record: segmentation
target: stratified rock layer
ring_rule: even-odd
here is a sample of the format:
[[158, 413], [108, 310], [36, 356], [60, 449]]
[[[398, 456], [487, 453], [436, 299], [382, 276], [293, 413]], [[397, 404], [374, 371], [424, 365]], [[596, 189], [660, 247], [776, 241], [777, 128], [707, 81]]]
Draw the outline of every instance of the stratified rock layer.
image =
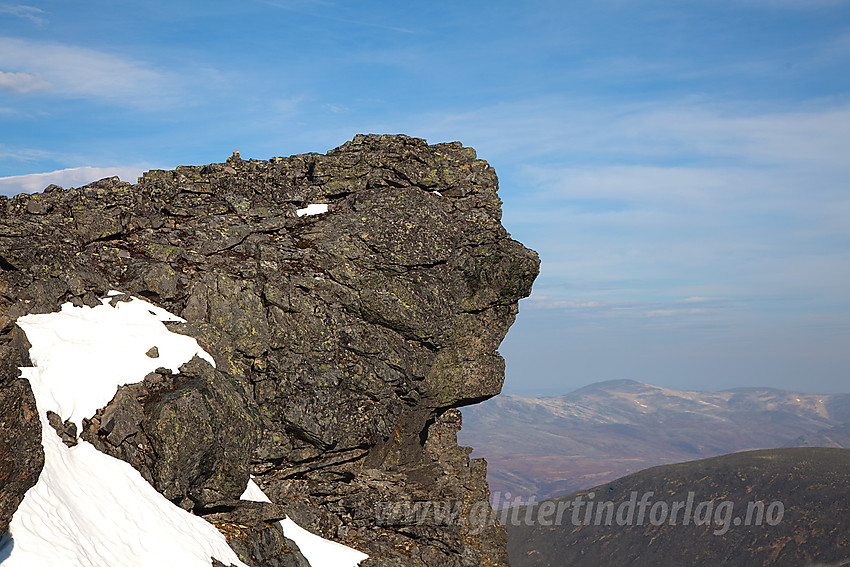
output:
[[[499, 525], [475, 526], [464, 516], [376, 522], [376, 509], [393, 502], [449, 502], [463, 512], [488, 499], [484, 465], [455, 443], [461, 415], [454, 409], [498, 394], [505, 366], [496, 349], [516, 316], [518, 300], [529, 293], [539, 265], [536, 254], [511, 239], [501, 225], [496, 172], [459, 143], [433, 145], [403, 136], [359, 136], [327, 154], [244, 161], [236, 153], [226, 163], [148, 172], [134, 186], [112, 177], [72, 191], [51, 186], [42, 194], [17, 196], [0, 204], [0, 317], [8, 330], [23, 313], [56, 311], [63, 302], [93, 305], [110, 289], [145, 298], [188, 320], [170, 328], [195, 337], [216, 360], [216, 369], [196, 358], [175, 376], [163, 371], [118, 391], [113, 401], [86, 422], [80, 436], [106, 452], [131, 463], [168, 499], [217, 523], [250, 565], [296, 565], [265, 527], [275, 522], [268, 512], [252, 512], [236, 502], [251, 473], [267, 495], [301, 526], [371, 554], [363, 565], [506, 565], [505, 532]], [[327, 213], [299, 216], [298, 210], [320, 203], [329, 205]]]

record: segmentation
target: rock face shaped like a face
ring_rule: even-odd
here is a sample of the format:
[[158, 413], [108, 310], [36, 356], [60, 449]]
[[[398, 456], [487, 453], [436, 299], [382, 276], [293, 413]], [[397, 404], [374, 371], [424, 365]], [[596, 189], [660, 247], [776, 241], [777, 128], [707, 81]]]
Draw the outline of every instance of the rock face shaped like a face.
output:
[[109, 178], [79, 189], [48, 188], [44, 193], [0, 202], [0, 316], [7, 332], [16, 318], [26, 313], [55, 311], [65, 301], [94, 305], [111, 288], [148, 299], [189, 321], [170, 328], [197, 338], [216, 361], [216, 369], [197, 359], [176, 374], [152, 374], [142, 383], [128, 386], [85, 424], [80, 436], [106, 452], [131, 463], [162, 493], [179, 505], [205, 515], [225, 532], [237, 515], [241, 532], [229, 532], [248, 563], [263, 564], [275, 556], [278, 541], [259, 517], [252, 523], [237, 500], [251, 473], [268, 496], [303, 527], [371, 554], [365, 565], [507, 565], [504, 530], [490, 521], [481, 526], [462, 513], [454, 518], [375, 518], [378, 507], [401, 501], [441, 501], [467, 511], [488, 499], [484, 463], [467, 459], [469, 450], [457, 447], [454, 435], [461, 425], [457, 408], [498, 394], [505, 370], [497, 349], [517, 313], [517, 300], [528, 295], [540, 264], [535, 253], [512, 240], [501, 225], [496, 172], [459, 143], [432, 145], [406, 136], [360, 136], [327, 154], [244, 161], [235, 154], [226, 163], [146, 173], [135, 186]]

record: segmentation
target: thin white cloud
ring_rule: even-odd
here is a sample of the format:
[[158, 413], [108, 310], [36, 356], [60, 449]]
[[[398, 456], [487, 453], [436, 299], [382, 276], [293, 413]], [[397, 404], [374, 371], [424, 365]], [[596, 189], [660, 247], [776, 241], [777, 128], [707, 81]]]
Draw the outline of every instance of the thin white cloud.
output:
[[[8, 160], [18, 162], [30, 162], [41, 159], [48, 159], [52, 157], [50, 153], [43, 150], [23, 148], [9, 148], [0, 142], [0, 160]], [[13, 109], [6, 108], [0, 110], [0, 112], [7, 114], [15, 114], [18, 112]]]
[[[463, 114], [436, 117], [421, 129], [431, 139], [460, 139], [473, 146], [498, 169], [503, 157], [526, 162], [520, 171], [506, 172], [521, 183], [521, 195], [530, 203], [526, 207], [521, 199], [508, 212], [513, 220], [524, 222], [560, 222], [565, 212], [570, 214], [570, 222], [632, 223], [634, 228], [650, 228], [659, 221], [697, 227], [720, 220], [725, 227], [736, 223], [745, 228], [742, 216], [752, 213], [763, 216], [787, 214], [823, 234], [824, 227], [841, 228], [839, 211], [848, 210], [846, 180], [850, 174], [850, 106], [811, 106], [802, 110], [768, 112], [736, 107], [683, 102], [651, 105], [619, 104], [600, 109], [597, 103], [550, 98], [500, 105]], [[509, 186], [502, 196], [510, 200]], [[547, 200], [547, 207], [536, 206]]]
[[660, 127], [671, 142], [684, 143], [704, 155], [729, 159], [759, 165], [802, 165], [806, 167], [847, 167], [846, 151], [850, 145], [850, 105], [845, 105], [790, 111], [759, 112], [752, 109], [703, 111], [686, 107], [669, 111], [662, 110], [644, 116], [630, 124], [636, 134]]
[[37, 7], [24, 5], [0, 4], [0, 13], [4, 13], [26, 19], [39, 26], [43, 26], [46, 22], [45, 11]]
[[24, 94], [35, 91], [48, 90], [52, 85], [39, 76], [21, 72], [15, 73], [9, 73], [0, 71], [0, 91], [5, 91], [20, 94]]
[[587, 309], [608, 308], [598, 301], [588, 301], [571, 299], [567, 299], [537, 294], [523, 301], [523, 307], [527, 307], [535, 309], [561, 309], [574, 310]]
[[[588, 321], [623, 320], [693, 324], [732, 325], [769, 305], [784, 313], [827, 313], [846, 303], [850, 286], [850, 222], [850, 197], [846, 181], [850, 176], [850, 105], [815, 102], [785, 109], [692, 100], [601, 105], [596, 101], [552, 97], [493, 106], [455, 115], [436, 116], [420, 131], [432, 141], [458, 139], [474, 148], [500, 172], [506, 223], [513, 236], [539, 252], [543, 261], [538, 289], [524, 305], [534, 310], [570, 310], [570, 316]], [[557, 290], [553, 286], [574, 281], [579, 276], [584, 286]], [[500, 167], [501, 161], [526, 164], [511, 170]], [[536, 298], [548, 282], [548, 296]], [[673, 298], [664, 302], [646, 299], [659, 296]], [[623, 281], [613, 290], [611, 281]], [[700, 301], [707, 297], [727, 300]]]
[[765, 109], [756, 104], [724, 104], [701, 99], [636, 103], [559, 97], [545, 97], [500, 104], [460, 113], [441, 113], [422, 117], [419, 132], [430, 139], [460, 139], [478, 149], [482, 156], [540, 159], [557, 163], [579, 163], [592, 158], [592, 164], [650, 164], [688, 159], [691, 163], [710, 160], [713, 168], [722, 159], [726, 165], [740, 163], [750, 166], [785, 165], [789, 163], [847, 165], [846, 150], [850, 141], [850, 105], [809, 104], [797, 106], [790, 110], [776, 107]]
[[43, 173], [4, 177], [0, 177], [0, 194], [10, 196], [22, 193], [32, 193], [41, 191], [49, 185], [54, 184], [65, 188], [82, 186], [97, 180], [109, 177], [117, 176], [123, 180], [134, 183], [147, 168], [135, 166], [118, 166], [116, 167], [78, 167]]
[[646, 317], [669, 317], [685, 315], [697, 315], [711, 313], [712, 311], [708, 309], [693, 308], [691, 309], [657, 309], [646, 312]]
[[10, 81], [25, 85], [27, 75], [39, 80], [32, 84], [43, 90], [52, 84], [51, 92], [61, 96], [100, 99], [119, 104], [154, 109], [164, 104], [179, 102], [179, 93], [175, 87], [181, 82], [169, 72], [159, 70], [144, 62], [91, 49], [58, 43], [34, 41], [5, 37], [0, 37], [0, 67], [6, 75], [12, 75]]
[[702, 323], [709, 317], [723, 316], [741, 309], [742, 303], [725, 299], [705, 298], [695, 298], [700, 307], [693, 306], [694, 302], [687, 300], [652, 301], [614, 299], [606, 300], [588, 300], [536, 294], [522, 302], [522, 309], [568, 312], [571, 319], [588, 321], [614, 319], [638, 323], [663, 317], [667, 322], [682, 324]]

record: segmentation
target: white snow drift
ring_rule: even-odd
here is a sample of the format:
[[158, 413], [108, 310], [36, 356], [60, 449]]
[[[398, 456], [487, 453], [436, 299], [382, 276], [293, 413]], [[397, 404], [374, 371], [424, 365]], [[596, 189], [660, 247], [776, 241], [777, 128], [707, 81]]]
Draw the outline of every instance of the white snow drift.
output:
[[[23, 376], [31, 382], [41, 420], [45, 465], [36, 485], [30, 489], [13, 517], [8, 531], [0, 540], [0, 561], [3, 567], [29, 567], [55, 565], [66, 567], [209, 567], [213, 556], [226, 565], [245, 567], [214, 526], [167, 501], [128, 464], [100, 452], [84, 441], [68, 449], [47, 422], [46, 413], [52, 411], [81, 428], [82, 418], [92, 416], [97, 409], [109, 403], [120, 385], [138, 382], [155, 369], [163, 366], [177, 373], [179, 366], [197, 355], [213, 364], [213, 359], [192, 338], [170, 332], [162, 322], [183, 320], [143, 300], [111, 303], [108, 298], [95, 308], [64, 305], [58, 313], [21, 316], [17, 321], [31, 343], [30, 355], [35, 367], [22, 369]], [[313, 567], [357, 565], [366, 555], [300, 530], [291, 520], [285, 520], [286, 535], [298, 544]], [[342, 562], [324, 549], [345, 548], [352, 559]], [[147, 355], [155, 345], [158, 356]]]
[[[142, 381], [144, 376], [160, 367], [166, 367], [176, 373], [181, 365], [197, 355], [215, 365], [213, 358], [199, 347], [194, 338], [170, 332], [161, 322], [183, 320], [148, 302], [137, 299], [128, 302], [116, 301], [113, 308], [105, 298], [102, 305], [94, 308], [63, 305], [60, 312], [20, 317], [17, 322], [25, 332], [32, 346], [30, 356], [37, 369], [23, 369], [32, 385], [39, 409], [43, 413], [49, 410], [76, 424], [81, 432], [82, 419], [90, 417], [111, 400], [119, 386]], [[145, 353], [156, 345], [159, 357], [149, 357]]]

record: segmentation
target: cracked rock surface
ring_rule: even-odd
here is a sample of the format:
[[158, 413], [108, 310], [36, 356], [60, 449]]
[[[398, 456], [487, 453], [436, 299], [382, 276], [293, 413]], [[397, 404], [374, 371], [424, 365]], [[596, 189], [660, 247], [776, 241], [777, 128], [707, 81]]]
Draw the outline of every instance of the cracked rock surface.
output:
[[[407, 136], [360, 136], [325, 155], [310, 154], [260, 161], [233, 156], [224, 163], [148, 172], [134, 185], [110, 178], [70, 191], [52, 185], [38, 195], [21, 195], [0, 203], [0, 323], [8, 336], [19, 315], [57, 311], [63, 302], [93, 306], [111, 289], [144, 298], [188, 320], [170, 330], [192, 336], [216, 359], [216, 369], [196, 357], [173, 375], [163, 369], [119, 390], [112, 401], [85, 422], [79, 437], [131, 464], [168, 499], [213, 521], [250, 565], [299, 565], [302, 560], [274, 526], [276, 512], [237, 503], [250, 475], [285, 514], [307, 529], [370, 554], [364, 566], [414, 565], [431, 566], [507, 565], [504, 529], [496, 524], [476, 525], [468, 517], [376, 520], [376, 509], [387, 503], [442, 501], [468, 511], [488, 498], [484, 463], [456, 444], [461, 407], [497, 395], [504, 379], [504, 363], [497, 349], [517, 313], [517, 301], [528, 295], [540, 264], [536, 254], [510, 238], [502, 225], [495, 170], [460, 143], [431, 145]], [[327, 213], [298, 215], [313, 204], [328, 204]]]
[[28, 352], [30, 346], [21, 329], [13, 324], [6, 324], [0, 332], [0, 535], [6, 532], [11, 519], [28, 489], [36, 484], [44, 463], [44, 455], [41, 442], [42, 427], [38, 416], [34, 397], [28, 381], [20, 377], [19, 367], [31, 365]]

